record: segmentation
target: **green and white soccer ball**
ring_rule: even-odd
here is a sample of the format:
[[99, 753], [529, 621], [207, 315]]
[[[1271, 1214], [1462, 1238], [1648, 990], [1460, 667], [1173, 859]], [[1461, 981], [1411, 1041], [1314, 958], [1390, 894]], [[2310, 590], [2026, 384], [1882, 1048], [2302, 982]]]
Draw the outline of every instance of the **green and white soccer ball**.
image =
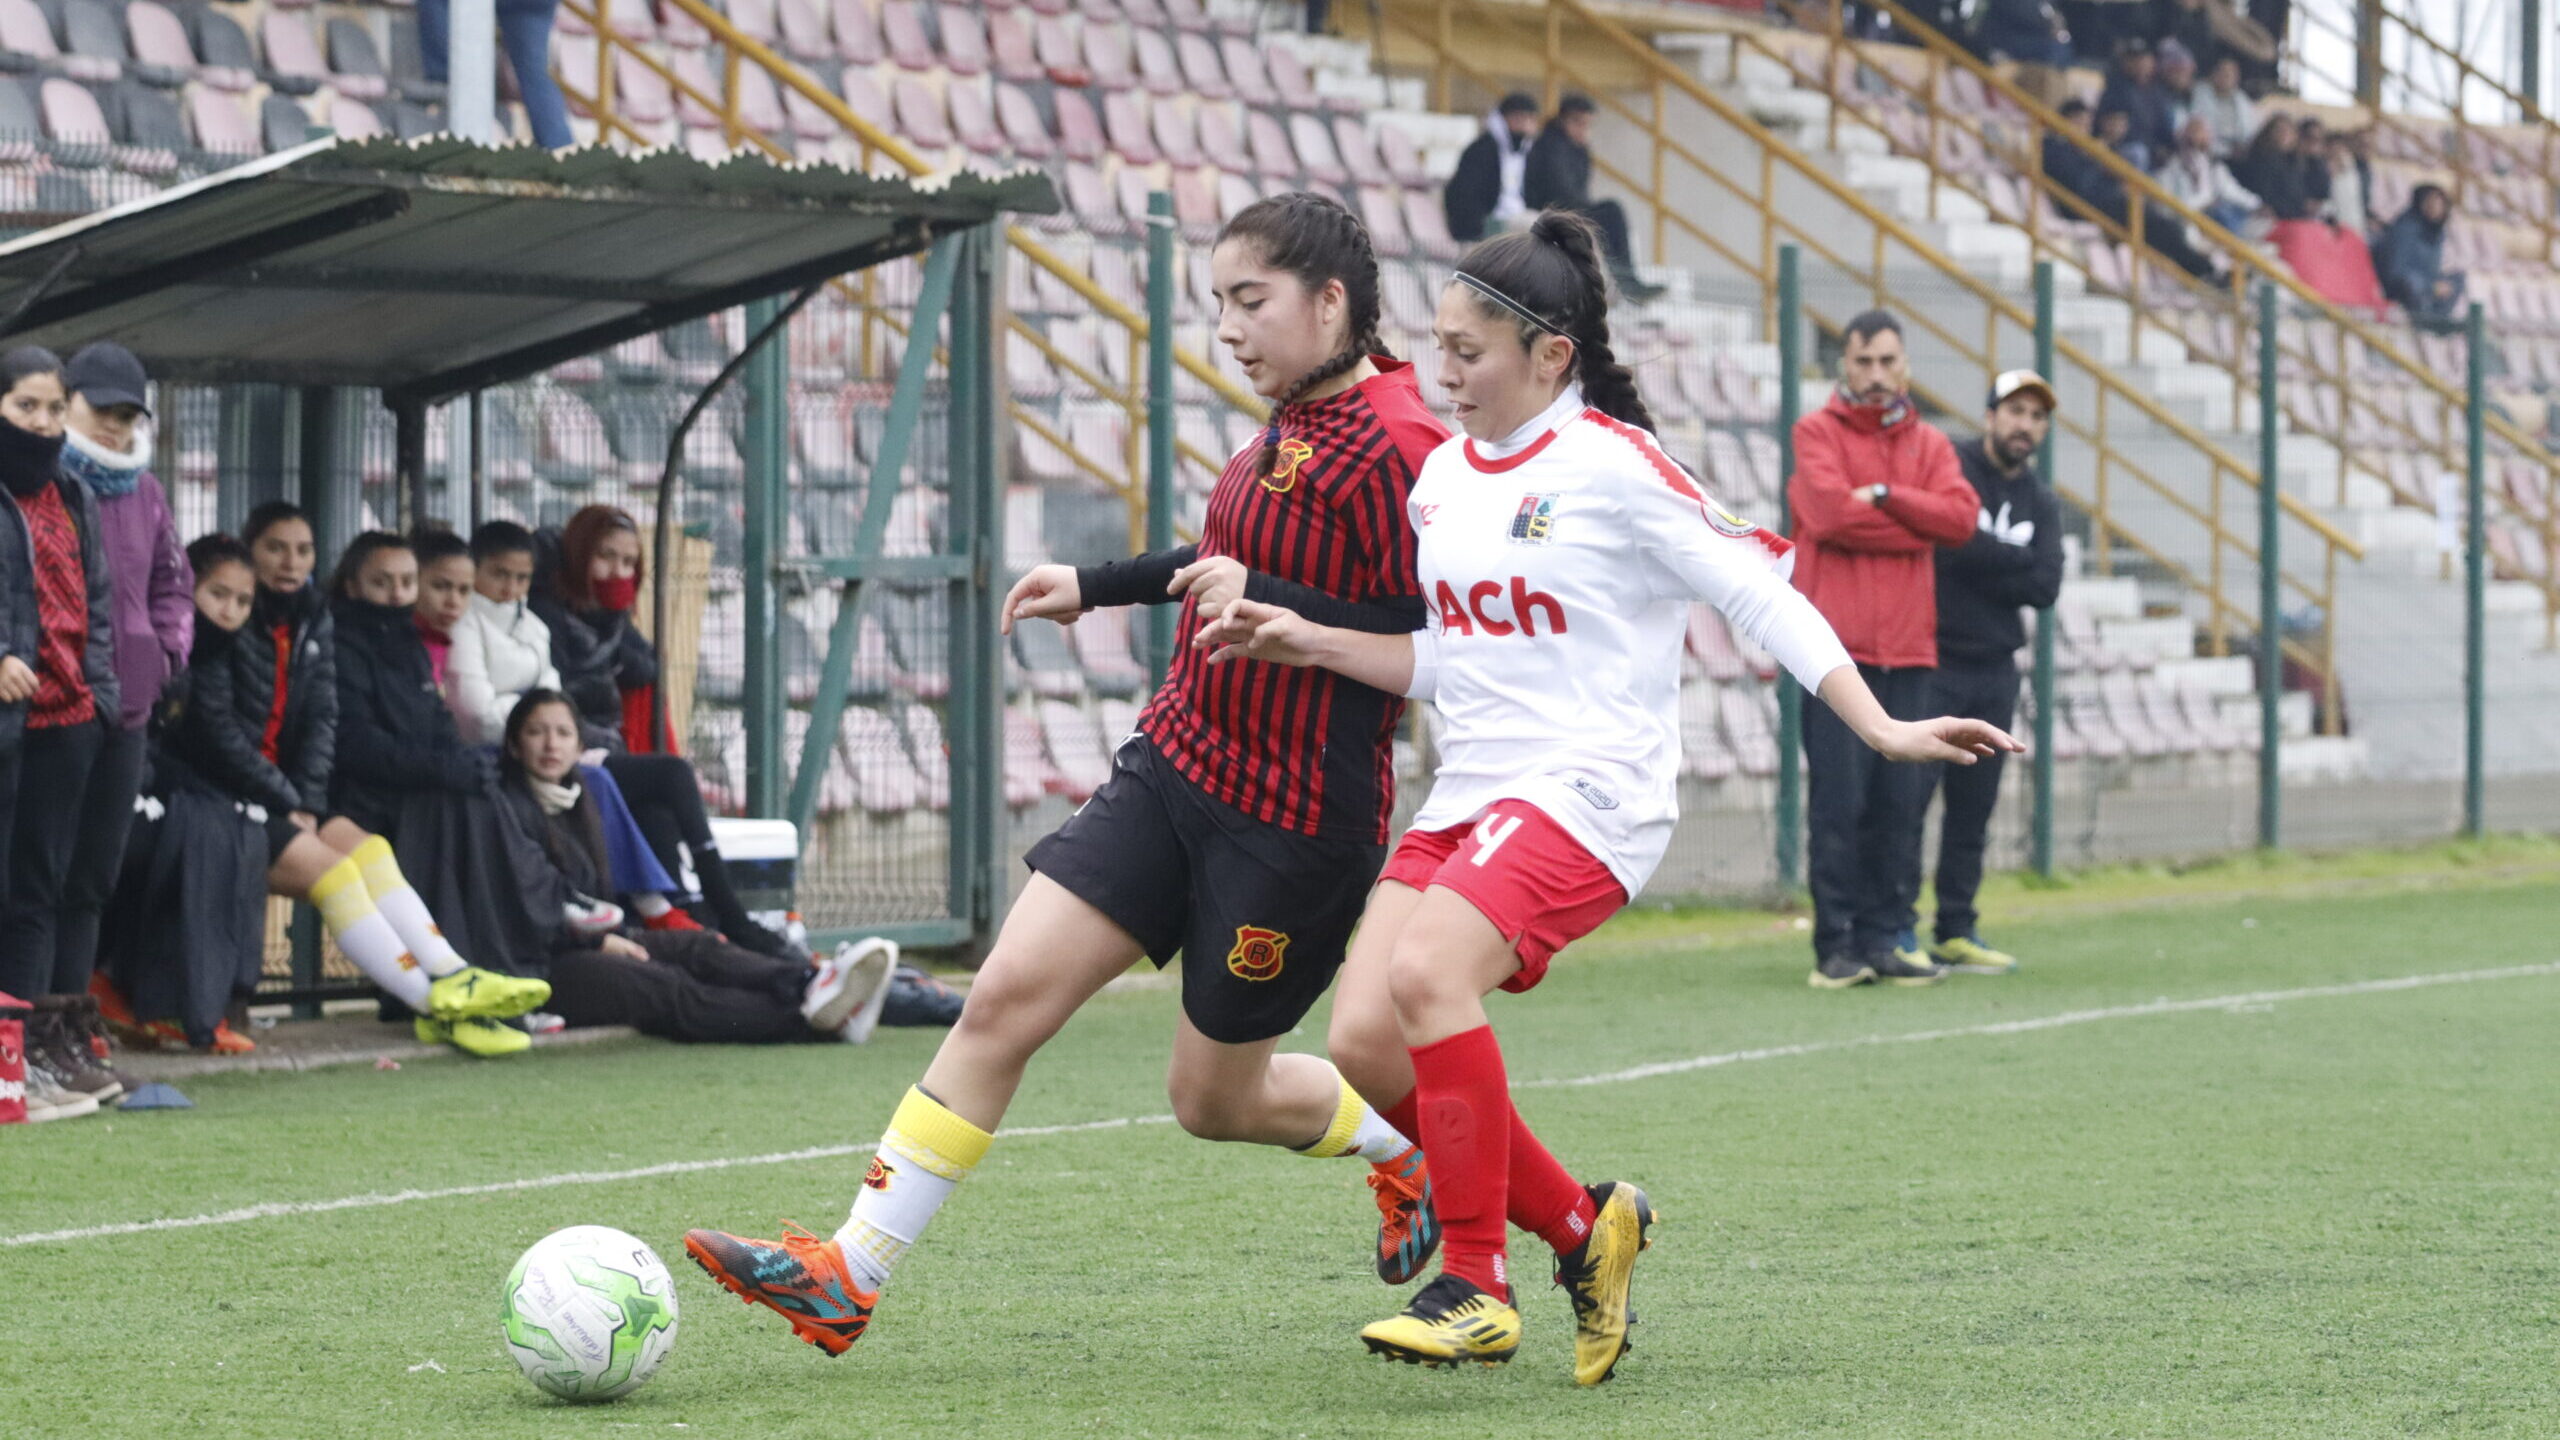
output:
[[502, 1299], [503, 1337], [508, 1350], [528, 1379], [552, 1395], [575, 1401], [615, 1400], [639, 1388], [667, 1358], [678, 1329], [678, 1303], [669, 1271], [647, 1244], [615, 1228], [591, 1225], [568, 1227], [542, 1238], [519, 1259], [506, 1283]]

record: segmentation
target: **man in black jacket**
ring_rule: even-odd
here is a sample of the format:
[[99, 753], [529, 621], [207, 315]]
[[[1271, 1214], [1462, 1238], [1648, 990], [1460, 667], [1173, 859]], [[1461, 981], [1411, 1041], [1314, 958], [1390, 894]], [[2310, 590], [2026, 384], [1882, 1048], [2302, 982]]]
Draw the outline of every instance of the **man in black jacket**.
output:
[[[1982, 719], [2007, 729], [2013, 720], [2021, 679], [2014, 655], [2027, 641], [2021, 607], [2047, 608], [2056, 601], [2064, 565], [2058, 501], [2032, 467], [2056, 404], [2051, 386], [2031, 369], [1999, 374], [1990, 391], [1982, 435], [1955, 446], [1961, 469], [1982, 503], [1976, 533], [1966, 544], [1937, 550], [1938, 661], [1933, 699], [1937, 713]], [[1937, 874], [1934, 960], [1961, 972], [2002, 974], [2015, 969], [2017, 960], [1980, 942], [1974, 903], [1982, 873], [1989, 820], [1998, 800], [2003, 764], [1995, 755], [1969, 767], [1941, 767], [1944, 803]]]
[[1473, 243], [1527, 210], [1522, 194], [1527, 151], [1537, 127], [1537, 102], [1524, 92], [1512, 92], [1486, 118], [1484, 131], [1464, 149], [1444, 190], [1444, 213], [1451, 236], [1463, 243]]
[[1600, 230], [1619, 293], [1638, 302], [1654, 299], [1663, 289], [1638, 279], [1633, 268], [1628, 222], [1623, 208], [1614, 200], [1593, 200], [1590, 189], [1592, 163], [1589, 141], [1597, 104], [1585, 94], [1567, 94], [1529, 149], [1522, 184], [1522, 199], [1530, 211], [1552, 208], [1576, 211], [1591, 219]]

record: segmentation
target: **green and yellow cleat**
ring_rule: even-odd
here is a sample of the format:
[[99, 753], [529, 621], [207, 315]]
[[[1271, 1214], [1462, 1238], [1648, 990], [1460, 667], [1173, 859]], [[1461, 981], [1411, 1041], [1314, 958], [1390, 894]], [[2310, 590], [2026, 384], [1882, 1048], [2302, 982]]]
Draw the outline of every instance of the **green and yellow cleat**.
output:
[[2016, 957], [1988, 946], [1973, 937], [1964, 936], [1939, 941], [1930, 947], [1929, 956], [1949, 970], [1960, 973], [1993, 975], [2013, 973], [2020, 965]]
[[1871, 962], [1877, 981], [1881, 984], [1904, 987], [1924, 987], [1941, 983], [1949, 972], [1935, 963], [1915, 946], [1908, 949], [1897, 947], [1884, 953]]
[[1521, 1317], [1513, 1306], [1459, 1277], [1444, 1273], [1418, 1292], [1402, 1313], [1362, 1328], [1361, 1338], [1372, 1353], [1433, 1369], [1471, 1363], [1490, 1366], [1508, 1362], [1516, 1352], [1522, 1329]]
[[427, 1013], [439, 1021], [459, 1021], [467, 1018], [508, 1019], [539, 1009], [550, 1000], [551, 988], [547, 981], [511, 976], [469, 965], [431, 982]]
[[1575, 1379], [1579, 1385], [1592, 1386], [1606, 1381], [1630, 1347], [1627, 1333], [1637, 1319], [1630, 1300], [1634, 1260], [1650, 1246], [1649, 1230], [1657, 1218], [1644, 1192], [1630, 1183], [1610, 1181], [1589, 1188], [1598, 1213], [1591, 1232], [1573, 1252], [1559, 1256], [1555, 1283], [1567, 1291], [1575, 1316]]
[[421, 1042], [431, 1044], [450, 1044], [467, 1054], [482, 1058], [494, 1058], [521, 1053], [531, 1048], [531, 1036], [522, 1030], [484, 1017], [468, 1017], [450, 1022], [420, 1016], [415, 1019], [414, 1032]]

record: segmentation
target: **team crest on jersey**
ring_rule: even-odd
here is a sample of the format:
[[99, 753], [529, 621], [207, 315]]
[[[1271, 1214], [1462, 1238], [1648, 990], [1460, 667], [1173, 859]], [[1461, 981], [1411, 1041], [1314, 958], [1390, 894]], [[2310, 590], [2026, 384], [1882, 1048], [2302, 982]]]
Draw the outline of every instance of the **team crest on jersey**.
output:
[[1542, 545], [1551, 543], [1555, 520], [1554, 507], [1558, 496], [1552, 493], [1533, 494], [1522, 496], [1509, 525], [1506, 538], [1513, 543]]
[[1286, 933], [1273, 929], [1241, 924], [1226, 963], [1233, 974], [1247, 981], [1266, 981], [1277, 977], [1282, 971], [1290, 938]]
[[895, 1173], [894, 1168], [887, 1165], [876, 1154], [872, 1160], [862, 1183], [865, 1187], [885, 1192], [891, 1187]]
[[1279, 441], [1273, 473], [1259, 480], [1263, 487], [1275, 493], [1285, 493], [1293, 489], [1301, 469], [1315, 454], [1313, 446], [1304, 440], [1292, 437]]
[[1719, 533], [1732, 538], [1747, 539], [1755, 536], [1760, 527], [1738, 517], [1725, 510], [1713, 500], [1702, 501], [1702, 508], [1711, 527]]

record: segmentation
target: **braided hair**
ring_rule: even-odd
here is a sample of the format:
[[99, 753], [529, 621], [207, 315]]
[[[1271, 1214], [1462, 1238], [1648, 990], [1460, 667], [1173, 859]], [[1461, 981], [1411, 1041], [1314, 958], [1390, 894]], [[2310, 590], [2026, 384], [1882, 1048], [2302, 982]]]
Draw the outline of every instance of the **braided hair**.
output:
[[[1595, 225], [1577, 213], [1551, 209], [1540, 212], [1528, 230], [1510, 232], [1482, 241], [1467, 251], [1456, 271], [1474, 283], [1467, 286], [1471, 300], [1490, 318], [1514, 322], [1524, 349], [1546, 332], [1571, 341], [1573, 356], [1567, 378], [1580, 384], [1590, 405], [1609, 417], [1652, 431], [1655, 425], [1630, 369], [1613, 357], [1608, 328], [1609, 281]], [[1508, 307], [1484, 293], [1487, 289], [1512, 303]]]
[[1257, 477], [1268, 479], [1280, 460], [1280, 413], [1309, 392], [1357, 367], [1370, 355], [1388, 353], [1377, 331], [1381, 311], [1379, 265], [1366, 224], [1339, 202], [1311, 192], [1293, 191], [1259, 200], [1238, 212], [1220, 229], [1216, 244], [1233, 240], [1249, 245], [1263, 266], [1290, 273], [1312, 294], [1333, 280], [1342, 283], [1348, 308], [1348, 342], [1343, 350], [1296, 379], [1275, 401], [1257, 459]]

